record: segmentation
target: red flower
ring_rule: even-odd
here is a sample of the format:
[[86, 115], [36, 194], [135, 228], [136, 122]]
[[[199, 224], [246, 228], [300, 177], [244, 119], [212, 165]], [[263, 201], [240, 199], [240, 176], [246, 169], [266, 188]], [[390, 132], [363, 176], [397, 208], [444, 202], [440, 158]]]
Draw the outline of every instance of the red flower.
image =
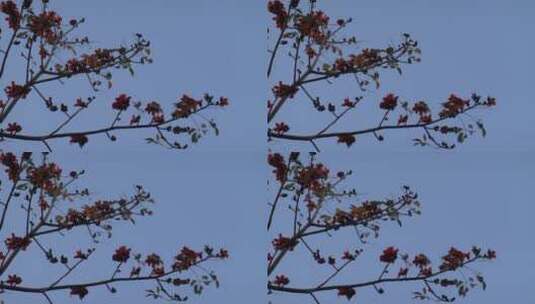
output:
[[112, 108], [116, 110], [122, 111], [127, 110], [130, 104], [130, 101], [131, 97], [126, 95], [127, 94], [122, 94], [118, 96], [112, 104]]
[[322, 28], [326, 28], [329, 22], [329, 18], [324, 12], [320, 11], [315, 11], [305, 15], [300, 16], [296, 21], [296, 25], [297, 29], [302, 35], [312, 37], [316, 42], [322, 43], [326, 35], [322, 32]]
[[497, 255], [496, 257], [496, 251], [492, 250], [489, 249], [486, 254], [485, 257], [492, 260], [492, 259], [496, 259]]
[[432, 275], [433, 274], [432, 272], [432, 268], [430, 267], [425, 267], [421, 269], [419, 275], [424, 277], [428, 277]]
[[297, 174], [296, 179], [299, 184], [305, 187], [310, 189], [315, 192], [319, 191], [324, 188], [321, 186], [323, 185], [322, 180], [327, 180], [329, 173], [329, 169], [322, 164], [320, 162], [319, 164], [311, 165], [300, 170]]
[[277, 275], [273, 283], [274, 284], [278, 286], [283, 286], [288, 285], [290, 281], [286, 276], [282, 275]]
[[224, 97], [220, 97], [219, 101], [217, 103], [219, 106], [224, 107], [229, 105], [228, 98]]
[[6, 131], [12, 135], [14, 135], [22, 130], [22, 128], [18, 123], [14, 122], [13, 123], [9, 123], [7, 129], [6, 127]]
[[76, 287], [71, 287], [71, 291], [70, 293], [71, 295], [75, 295], [82, 299], [88, 294], [88, 291], [86, 287], [82, 286], [74, 286]]
[[223, 259], [228, 258], [229, 258], [229, 254], [227, 250], [223, 249], [220, 249], [219, 253], [215, 256], [221, 258]]
[[355, 255], [351, 254], [349, 251], [345, 251], [342, 257], [343, 260], [352, 261], [355, 259]]
[[349, 301], [356, 293], [355, 289], [350, 287], [339, 287], [338, 290], [338, 296], [345, 296]]
[[139, 115], [132, 115], [131, 119], [130, 120], [130, 125], [139, 124], [140, 122], [141, 116]]
[[21, 18], [19, 11], [16, 4], [12, 1], [11, 0], [7, 1], [3, 1], [0, 5], [0, 11], [8, 16], [4, 19], [8, 22], [10, 28], [14, 30], [19, 28], [20, 24]]
[[408, 115], [400, 115], [398, 121], [398, 125], [406, 124], [408, 121]]
[[6, 239], [5, 242], [7, 249], [12, 250], [17, 250], [19, 249], [26, 250], [30, 243], [30, 239], [26, 238], [18, 237], [13, 234], [12, 235], [12, 236]]
[[16, 275], [8, 275], [8, 278], [6, 282], [9, 286], [13, 287], [22, 283], [22, 278]]
[[281, 1], [277, 0], [273, 0], [275, 1], [269, 1], [268, 4], [268, 11], [274, 15], [273, 19], [276, 23], [277, 27], [281, 29], [285, 27], [288, 14], [285, 9], [284, 5]]
[[276, 178], [280, 183], [285, 182], [286, 178], [287, 170], [288, 169], [286, 164], [285, 163], [284, 158], [281, 154], [277, 153], [273, 154], [269, 154], [268, 157], [268, 164], [276, 169], [272, 172], [276, 174]]
[[56, 39], [56, 34], [53, 28], [58, 28], [61, 24], [62, 18], [56, 12], [52, 11], [44, 12], [37, 16], [31, 16], [29, 20], [28, 26], [30, 30], [36, 35], [45, 38], [49, 42], [54, 42]]
[[45, 46], [40, 46], [39, 53], [40, 58], [43, 60], [49, 55], [45, 48], [43, 47]]
[[151, 274], [153, 276], [159, 277], [165, 275], [165, 270], [163, 266], [164, 265], [160, 265], [153, 268]]
[[201, 104], [202, 102], [191, 97], [187, 95], [183, 95], [180, 99], [178, 103], [175, 104], [176, 109], [175, 110], [172, 114], [174, 118], [183, 118], [188, 116], [196, 111]]
[[413, 264], [421, 268], [422, 268], [429, 265], [430, 263], [429, 259], [423, 254], [418, 254], [420, 255], [415, 256], [413, 262]]
[[88, 70], [84, 63], [75, 58], [71, 58], [73, 59], [69, 59], [65, 65], [65, 70], [71, 73], [78, 73], [87, 72]]
[[0, 161], [3, 165], [7, 167], [6, 172], [11, 180], [14, 181], [17, 179], [19, 174], [21, 170], [19, 163], [16, 156], [12, 153], [9, 152], [7, 153], [0, 154]]
[[275, 128], [273, 129], [276, 134], [281, 135], [289, 131], [289, 126], [283, 122], [280, 122], [275, 124]]
[[385, 96], [380, 104], [380, 108], [384, 110], [393, 110], [396, 108], [398, 99], [398, 96], [395, 96], [395, 95], [391, 93]]
[[162, 264], [162, 261], [159, 255], [153, 253], [147, 256], [145, 262], [147, 265], [153, 268]]
[[152, 117], [152, 119], [151, 123], [156, 124], [163, 124], [165, 122], [165, 118], [163, 114], [161, 113], [157, 114]]
[[384, 250], [382, 255], [380, 257], [380, 261], [386, 263], [393, 263], [396, 261], [398, 254], [398, 249], [397, 249], [393, 247], [389, 247]]
[[87, 106], [88, 106], [86, 102], [84, 102], [81, 98], [77, 98], [76, 102], [74, 106], [76, 107], [83, 108], [87, 108]]
[[115, 253], [112, 257], [112, 260], [121, 263], [126, 263], [130, 257], [130, 253], [131, 249], [126, 247], [127, 246], [122, 246], [117, 249], [116, 249]]
[[448, 101], [442, 104], [443, 108], [443, 110], [439, 113], [440, 117], [452, 117], [463, 111], [465, 107], [469, 105], [469, 101], [468, 100], [464, 100], [453, 94], [451, 94], [448, 99]]
[[428, 113], [430, 110], [427, 104], [423, 101], [420, 101], [415, 103], [412, 110], [416, 113], [422, 115]]
[[280, 234], [279, 233], [279, 237], [273, 240], [272, 243], [273, 247], [277, 250], [293, 250], [294, 248], [298, 243], [296, 240], [286, 237], [285, 237]]
[[398, 278], [402, 277], [406, 277], [408, 274], [408, 268], [400, 268], [399, 272], [398, 273]]
[[58, 179], [59, 180], [62, 171], [60, 167], [53, 163], [48, 163], [50, 164], [45, 164], [38, 167], [35, 167], [28, 169], [28, 178], [31, 183], [36, 186], [48, 192], [52, 192], [56, 187]]
[[162, 109], [159, 103], [155, 101], [152, 101], [147, 104], [145, 108], [145, 112], [150, 113], [148, 114], [154, 115], [162, 112]]
[[443, 262], [440, 266], [440, 270], [454, 270], [462, 266], [466, 259], [469, 259], [470, 255], [469, 253], [466, 253], [459, 250], [453, 247], [451, 247], [447, 255], [443, 257], [442, 256]]
[[173, 266], [174, 271], [175, 270], [179, 270], [179, 271], [188, 269], [195, 264], [202, 255], [202, 254], [194, 251], [187, 247], [183, 247], [181, 250], [175, 258], [175, 262]]
[[345, 98], [343, 103], [342, 105], [343, 107], [347, 107], [351, 108], [355, 106], [356, 104], [356, 103], [351, 101], [349, 98]]
[[279, 84], [274, 86], [272, 90], [275, 96], [281, 98], [287, 98], [285, 97], [293, 98], [297, 92], [298, 91], [297, 87], [290, 85], [284, 84], [280, 81]]
[[348, 133], [344, 134], [338, 135], [338, 139], [337, 142], [339, 143], [343, 143], [347, 145], [347, 147], [350, 147], [356, 140], [355, 136], [351, 134]]
[[311, 58], [315, 57], [317, 55], [316, 51], [312, 48], [313, 47], [307, 46], [305, 50], [308, 57]]
[[76, 259], [86, 260], [87, 259], [87, 255], [82, 252], [81, 250], [77, 250], [74, 256], [75, 260]]
[[88, 142], [88, 139], [86, 135], [82, 134], [73, 134], [75, 135], [71, 135], [70, 143], [75, 143], [82, 147]]
[[10, 86], [6, 87], [5, 90], [6, 96], [13, 99], [17, 100], [22, 98], [23, 99], [25, 98], [30, 91], [30, 89], [24, 86], [18, 85], [14, 82], [12, 81]]

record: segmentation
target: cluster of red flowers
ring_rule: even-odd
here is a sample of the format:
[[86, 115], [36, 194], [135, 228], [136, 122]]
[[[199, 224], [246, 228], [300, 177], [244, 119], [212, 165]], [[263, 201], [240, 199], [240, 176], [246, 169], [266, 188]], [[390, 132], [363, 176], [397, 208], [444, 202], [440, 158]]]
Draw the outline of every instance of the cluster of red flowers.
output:
[[86, 260], [88, 257], [88, 255], [80, 250], [77, 250], [75, 253], [74, 257], [75, 259]]
[[[412, 111], [418, 114], [419, 116], [419, 122], [422, 123], [429, 123], [432, 121], [432, 117], [430, 113], [430, 109], [426, 102], [422, 101], [417, 101], [413, 106]], [[406, 123], [408, 118], [407, 117], [403, 117], [405, 119], [400, 119], [397, 124]]]
[[162, 113], [162, 109], [159, 103], [155, 101], [154, 101], [147, 103], [147, 104], [145, 108], [145, 112], [149, 113], [149, 114], [154, 116], [155, 115]]
[[453, 247], [449, 250], [448, 254], [442, 257], [443, 262], [439, 267], [441, 271], [450, 270], [454, 270], [462, 266], [466, 260], [470, 259], [470, 253], [466, 253], [459, 250]]
[[284, 158], [281, 154], [277, 153], [271, 154], [272, 153], [268, 154], [268, 164], [276, 169], [273, 170], [273, 172], [276, 176], [277, 181], [283, 183], [286, 181], [288, 168], [285, 162]]
[[268, 4], [268, 11], [274, 15], [273, 19], [276, 23], [276, 26], [281, 29], [282, 29], [286, 26], [286, 22], [288, 17], [288, 14], [282, 2], [278, 0], [273, 0], [275, 1], [269, 1]]
[[18, 237], [13, 234], [5, 240], [5, 244], [8, 250], [17, 250], [21, 249], [22, 250], [26, 250], [28, 246], [29, 246], [31, 242], [29, 238], [22, 237]]
[[71, 287], [70, 295], [78, 296], [81, 300], [82, 299], [88, 294], [88, 291], [86, 287], [82, 286], [73, 286], [75, 287]]
[[310, 188], [314, 192], [318, 192], [323, 189], [322, 182], [328, 179], [329, 169], [319, 162], [318, 164], [311, 165], [303, 168], [298, 171], [296, 178], [297, 182], [305, 188]]
[[120, 246], [115, 252], [112, 256], [112, 260], [121, 263], [126, 263], [130, 257], [130, 255], [131, 249], [126, 247], [127, 246]]
[[[160, 256], [154, 253], [148, 255], [145, 260], [145, 264], [152, 268], [151, 275], [154, 276], [161, 276], [165, 274], [165, 270], [163, 261]], [[131, 273], [131, 276], [138, 275], [141, 270], [139, 267], [134, 267], [134, 268]]]
[[385, 96], [380, 104], [380, 108], [384, 110], [388, 110], [390, 111], [395, 109], [397, 105], [399, 97], [394, 95], [394, 94], [391, 93]]
[[[159, 103], [155, 101], [152, 101], [147, 104], [145, 108], [145, 112], [146, 112], [152, 116], [152, 118], [151, 122], [154, 123], [160, 123], [164, 122], [164, 116], [163, 111]], [[139, 115], [134, 115], [134, 116], [131, 121], [131, 124], [138, 123], [139, 123], [140, 117]]]
[[279, 234], [278, 238], [274, 239], [272, 242], [273, 247], [277, 250], [293, 250], [298, 243], [297, 240], [291, 238], [285, 237], [280, 234]]
[[196, 264], [198, 260], [202, 258], [202, 253], [198, 252], [195, 251], [187, 247], [183, 247], [179, 253], [175, 257], [175, 261], [173, 265], [173, 270], [183, 271], [188, 269], [192, 266]]
[[81, 133], [77, 134], [71, 135], [70, 139], [70, 143], [75, 143], [82, 147], [88, 142], [88, 137], [84, 134]]
[[419, 274], [419, 276], [427, 277], [431, 275], [432, 273], [432, 269], [430, 266], [431, 263], [427, 256], [423, 254], [419, 254], [414, 257], [414, 258], [412, 263], [420, 269]]
[[348, 98], [345, 98], [342, 105], [344, 107], [352, 108], [355, 107], [356, 103], [357, 102], [352, 101]]
[[430, 261], [425, 254], [419, 254], [415, 256], [413, 260], [413, 264], [418, 267], [424, 267], [429, 265], [430, 263]]
[[4, 19], [8, 22], [10, 28], [14, 30], [18, 29], [20, 27], [21, 17], [19, 10], [16, 5], [13, 1], [9, 0], [10, 1], [4, 1], [0, 3], [0, 11], [8, 16]]
[[393, 263], [397, 260], [398, 254], [398, 249], [392, 246], [385, 249], [380, 257], [380, 261], [386, 263], [390, 264]]
[[375, 49], [364, 49], [361, 53], [357, 55], [353, 54], [349, 55], [349, 59], [338, 58], [333, 65], [333, 69], [335, 72], [344, 73], [352, 71], [356, 69], [360, 69], [364, 70], [376, 64], [382, 60], [382, 58], [379, 54], [379, 51]]
[[338, 143], [342, 143], [347, 145], [347, 147], [349, 147], [356, 141], [356, 137], [352, 134], [348, 133], [344, 133], [337, 136], [337, 141]]
[[127, 110], [130, 104], [131, 97], [125, 94], [120, 94], [119, 96], [115, 98], [115, 100], [112, 104], [112, 108], [119, 111], [123, 111]]
[[454, 117], [460, 113], [466, 108], [464, 107], [469, 105], [469, 101], [468, 100], [464, 100], [453, 94], [451, 94], [448, 99], [448, 101], [442, 104], [443, 108], [441, 112], [439, 114], [440, 117]]
[[196, 111], [198, 107], [202, 105], [202, 101], [201, 100], [197, 100], [187, 95], [184, 95], [180, 98], [179, 102], [175, 104], [176, 109], [175, 110], [172, 114], [173, 118], [183, 118], [187, 117]]
[[355, 297], [356, 292], [354, 288], [350, 287], [340, 287], [336, 290], [338, 290], [338, 296], [345, 296], [349, 301], [354, 295]]
[[324, 30], [328, 27], [329, 18], [324, 12], [320, 11], [315, 11], [305, 15], [299, 16], [295, 22], [295, 26], [302, 36], [309, 37], [318, 43], [323, 44], [327, 37]]
[[47, 192], [56, 192], [58, 186], [58, 182], [61, 176], [62, 169], [54, 163], [47, 163], [49, 164], [44, 164], [38, 167], [30, 167], [28, 170], [28, 178], [30, 182], [35, 186], [44, 190]]
[[52, 11], [47, 11], [40, 14], [41, 15], [31, 16], [29, 19], [28, 26], [31, 32], [40, 37], [42, 37], [49, 43], [54, 43], [57, 39], [57, 32], [61, 25], [62, 18], [56, 12]]
[[229, 105], [229, 103], [228, 98], [224, 97], [220, 97], [219, 102], [218, 100], [216, 104], [221, 107], [224, 107]]
[[84, 73], [89, 72], [92, 70], [97, 70], [102, 67], [109, 63], [114, 61], [115, 59], [111, 51], [107, 49], [96, 49], [93, 54], [86, 54], [82, 55], [80, 59], [76, 58], [72, 58], [68, 60], [64, 67], [64, 71], [71, 73]]
[[365, 202], [361, 204], [363, 205], [357, 206], [351, 206], [351, 208], [350, 213], [354, 221], [355, 220], [360, 221], [372, 218], [381, 212], [381, 210], [377, 205], [376, 203], [369, 202]]
[[83, 206], [82, 211], [80, 211], [73, 209], [69, 209], [66, 214], [64, 218], [58, 218], [58, 224], [65, 226], [70, 226], [94, 222], [98, 223], [108, 218], [116, 213], [116, 209], [112, 206], [113, 202], [109, 201], [97, 201], [91, 205], [87, 205]]
[[5, 92], [7, 97], [10, 98], [17, 100], [22, 98], [22, 99], [26, 98], [27, 94], [31, 91], [30, 90], [29, 88], [25, 86], [19, 85], [12, 81], [10, 86], [9, 86], [5, 88]]
[[274, 94], [277, 98], [284, 98], [288, 97], [289, 98], [293, 98], [297, 92], [298, 91], [297, 87], [290, 85], [284, 84], [280, 81], [279, 84], [274, 86], [272, 90]]
[[81, 99], [82, 98], [77, 98], [75, 103], [74, 106], [80, 108], [86, 108], [88, 107], [88, 103]]
[[9, 179], [13, 181], [17, 180], [21, 171], [21, 168], [18, 161], [16, 156], [13, 153], [9, 152], [8, 153], [4, 153], [0, 154], [0, 161], [6, 168], [5, 172], [8, 174]]
[[145, 260], [145, 264], [146, 264], [150, 267], [154, 268], [159, 267], [163, 264], [163, 262], [159, 255], [158, 255], [154, 253], [149, 255], [148, 255]]

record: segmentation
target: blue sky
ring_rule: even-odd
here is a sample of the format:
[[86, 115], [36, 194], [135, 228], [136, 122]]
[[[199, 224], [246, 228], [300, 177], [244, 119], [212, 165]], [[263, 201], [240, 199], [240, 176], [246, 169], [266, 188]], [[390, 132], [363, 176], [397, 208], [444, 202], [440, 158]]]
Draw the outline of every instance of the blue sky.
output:
[[[102, 245], [102, 252], [109, 252], [121, 243], [142, 250], [156, 248], [173, 250], [183, 244], [202, 245], [206, 242], [227, 247], [233, 259], [214, 265], [223, 284], [219, 290], [210, 290], [201, 298], [194, 297], [190, 303], [265, 302], [265, 254], [269, 241], [265, 229], [266, 201], [265, 182], [266, 176], [265, 103], [269, 90], [265, 75], [267, 57], [265, 27], [268, 20], [264, 1], [103, 1], [52, 1], [65, 16], [86, 16], [87, 22], [81, 29], [94, 38], [97, 46], [108, 46], [116, 42], [128, 42], [134, 32], [141, 32], [153, 42], [154, 64], [140, 67], [133, 78], [117, 72], [114, 89], [98, 95], [103, 104], [94, 110], [96, 119], [81, 117], [80, 126], [109, 122], [109, 101], [119, 93], [127, 93], [142, 99], [155, 98], [170, 103], [183, 93], [199, 95], [205, 92], [229, 96], [232, 106], [223, 111], [213, 112], [222, 130], [220, 137], [210, 137], [189, 151], [168, 151], [142, 143], [146, 134], [119, 134], [117, 143], [109, 143], [102, 135], [82, 150], [63, 142], [53, 142], [54, 157], [67, 168], [86, 168], [85, 180], [97, 197], [113, 197], [128, 193], [134, 184], [143, 183], [157, 198], [155, 217], [141, 220], [136, 226], [118, 227], [116, 237]], [[446, 152], [412, 147], [410, 141], [414, 133], [386, 133], [386, 142], [378, 144], [371, 138], [364, 138], [351, 149], [323, 142], [321, 159], [332, 167], [354, 169], [355, 175], [351, 182], [368, 198], [395, 195], [403, 184], [410, 184], [420, 193], [425, 213], [400, 229], [391, 229], [370, 246], [370, 254], [388, 245], [425, 250], [438, 256], [451, 245], [468, 246], [475, 244], [496, 248], [499, 258], [495, 263], [478, 266], [486, 275], [489, 285], [487, 292], [474, 292], [464, 303], [502, 303], [506, 301], [534, 302], [535, 296], [529, 292], [535, 273], [529, 269], [535, 261], [534, 251], [531, 191], [535, 185], [533, 126], [532, 75], [535, 65], [530, 59], [535, 47], [530, 30], [534, 27], [535, 5], [530, 1], [482, 1], [377, 0], [372, 2], [338, 0], [328, 2], [324, 8], [335, 16], [353, 16], [355, 34], [368, 46], [381, 46], [397, 40], [402, 32], [407, 32], [420, 41], [424, 61], [404, 70], [403, 76], [385, 76], [381, 90], [367, 94], [371, 101], [391, 90], [406, 98], [440, 102], [452, 92], [465, 95], [475, 91], [497, 97], [498, 105], [494, 110], [477, 113], [485, 120], [489, 135], [484, 139], [474, 137], [456, 151]], [[122, 287], [116, 297], [100, 291], [92, 293], [83, 303], [153, 303], [144, 297], [144, 288]], [[389, 288], [383, 297], [377, 297], [372, 290], [363, 291], [362, 300], [368, 303], [397, 303], [400, 298], [411, 302], [408, 289]], [[42, 120], [30, 102], [13, 111], [14, 119], [33, 122], [31, 128], [50, 128], [50, 120]], [[70, 100], [79, 95], [91, 94], [82, 82], [73, 81], [71, 85], [49, 87], [49, 93]], [[17, 265], [21, 271], [46, 279], [50, 272], [41, 268], [40, 260]], [[313, 125], [298, 105], [286, 108], [287, 114], [304, 126]], [[273, 296], [273, 304], [304, 303], [301, 297]], [[23, 146], [13, 141], [4, 145], [6, 149], [41, 151], [41, 146]], [[342, 85], [326, 93], [344, 96], [357, 89]], [[306, 151], [312, 147], [272, 143], [272, 149], [299, 149]], [[374, 272], [377, 264], [363, 264], [362, 272]], [[6, 303], [19, 303], [21, 298], [5, 295]], [[67, 250], [74, 245], [67, 240], [60, 247]], [[337, 301], [336, 296], [326, 295], [326, 302]], [[81, 276], [98, 274], [91, 268]], [[58, 303], [69, 300], [58, 294]]]

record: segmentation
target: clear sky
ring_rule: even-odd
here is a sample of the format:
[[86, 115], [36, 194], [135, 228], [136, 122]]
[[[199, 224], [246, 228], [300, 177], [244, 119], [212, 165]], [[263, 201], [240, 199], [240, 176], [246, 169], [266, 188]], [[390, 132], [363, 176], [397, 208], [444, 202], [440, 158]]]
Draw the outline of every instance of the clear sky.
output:
[[[144, 135], [120, 135], [116, 143], [109, 143], [103, 136], [83, 149], [60, 142], [53, 143], [54, 156], [64, 167], [86, 169], [85, 180], [97, 197], [113, 197], [128, 193], [132, 185], [142, 182], [157, 198], [155, 217], [140, 220], [136, 226], [118, 226], [115, 238], [102, 244], [102, 252], [109, 252], [119, 244], [149, 251], [158, 248], [171, 251], [184, 244], [199, 245], [206, 243], [228, 247], [232, 257], [229, 261], [213, 265], [223, 284], [219, 290], [208, 290], [201, 298], [193, 297], [191, 303], [265, 303], [265, 255], [269, 240], [265, 231], [266, 205], [266, 180], [265, 103], [269, 90], [265, 75], [267, 57], [265, 1], [222, 0], [218, 1], [103, 1], [50, 1], [66, 16], [86, 17], [84, 28], [100, 47], [116, 42], [128, 42], [134, 32], [141, 32], [153, 42], [154, 65], [139, 67], [134, 78], [117, 73], [115, 88], [98, 96], [104, 104], [95, 111], [103, 124], [109, 122], [109, 101], [119, 93], [171, 103], [183, 93], [200, 94], [207, 92], [230, 97], [232, 107], [214, 113], [223, 134], [209, 138], [189, 151], [177, 152], [143, 144]], [[452, 245], [468, 247], [474, 244], [497, 249], [497, 262], [478, 266], [486, 276], [489, 286], [486, 292], [474, 292], [462, 303], [491, 304], [515, 300], [520, 303], [535, 302], [535, 295], [529, 291], [535, 275], [533, 270], [535, 243], [531, 234], [535, 227], [531, 218], [534, 211], [531, 192], [535, 184], [533, 117], [534, 112], [532, 75], [535, 65], [530, 58], [535, 48], [531, 31], [535, 26], [535, 5], [532, 1], [396, 0], [359, 1], [338, 0], [326, 2], [326, 10], [336, 16], [353, 16], [356, 36], [370, 47], [396, 42], [402, 32], [407, 32], [420, 41], [424, 61], [404, 70], [403, 76], [394, 75], [385, 78], [381, 89], [368, 95], [372, 100], [391, 90], [408, 99], [424, 99], [439, 102], [453, 92], [466, 95], [475, 91], [497, 97], [498, 105], [494, 110], [477, 113], [485, 120], [489, 135], [484, 139], [473, 137], [456, 151], [446, 152], [411, 147], [411, 133], [387, 133], [384, 144], [365, 137], [351, 149], [323, 142], [321, 159], [335, 168], [353, 169], [356, 173], [352, 181], [365, 197], [380, 198], [398, 193], [402, 184], [412, 185], [420, 193], [424, 214], [400, 229], [391, 229], [369, 247], [373, 253], [387, 245], [418, 249], [440, 255]], [[144, 288], [119, 287], [119, 293], [112, 297], [105, 291], [93, 292], [83, 303], [153, 303], [144, 297]], [[364, 291], [360, 303], [386, 303], [411, 302], [409, 289], [392, 288], [379, 298], [372, 290]], [[50, 126], [50, 121], [41, 119], [29, 103], [17, 108], [13, 115], [34, 124], [36, 129]], [[51, 275], [38, 258], [16, 265], [21, 272], [34, 274], [36, 283]], [[79, 83], [72, 86], [53, 86], [48, 93], [68, 99], [91, 93]], [[273, 304], [303, 303], [309, 298], [273, 296]], [[297, 106], [287, 112], [304, 125], [311, 124]], [[42, 150], [41, 146], [22, 147], [14, 142], [5, 148]], [[20, 298], [2, 294], [7, 304], [22, 303]], [[363, 264], [363, 271], [374, 271], [377, 264]], [[75, 245], [66, 241], [58, 246], [68, 251]], [[84, 272], [80, 277], [98, 274], [95, 267]], [[355, 88], [343, 87], [336, 94], [347, 94]], [[326, 296], [326, 304], [338, 300], [332, 294]], [[65, 298], [57, 293], [58, 303], [71, 303]], [[285, 149], [284, 145], [274, 142], [272, 149]], [[98, 122], [81, 118], [81, 125]], [[299, 146], [304, 152], [312, 147]]]

